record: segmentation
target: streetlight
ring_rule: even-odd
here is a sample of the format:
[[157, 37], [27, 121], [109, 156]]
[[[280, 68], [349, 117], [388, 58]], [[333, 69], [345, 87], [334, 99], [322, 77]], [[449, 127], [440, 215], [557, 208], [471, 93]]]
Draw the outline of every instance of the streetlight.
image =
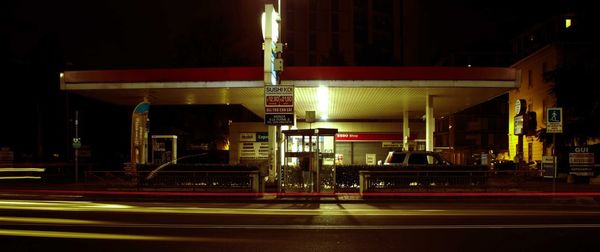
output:
[[278, 56], [282, 51], [282, 43], [277, 43], [279, 36], [279, 28], [280, 16], [274, 9], [273, 4], [269, 4], [265, 5], [265, 12], [262, 13], [261, 20], [262, 35], [264, 41], [263, 45], [264, 55], [264, 81], [265, 85], [278, 85], [278, 72], [283, 70], [283, 60]]

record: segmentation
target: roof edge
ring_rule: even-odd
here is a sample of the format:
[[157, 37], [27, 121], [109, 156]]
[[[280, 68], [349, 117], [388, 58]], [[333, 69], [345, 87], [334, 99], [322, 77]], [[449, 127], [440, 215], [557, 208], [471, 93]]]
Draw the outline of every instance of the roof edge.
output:
[[[352, 66], [350, 67], [287, 67], [282, 74], [282, 79], [287, 80], [471, 80], [494, 81], [517, 81], [517, 71], [513, 68], [487, 67], [441, 67], [437, 66], [423, 67], [362, 67]], [[262, 80], [264, 75], [262, 67], [226, 67], [222, 68], [192, 68], [170, 69], [148, 69], [69, 71], [64, 72], [64, 80], [65, 84], [89, 83], [125, 83], [148, 82], [188, 82], [253, 81]]]

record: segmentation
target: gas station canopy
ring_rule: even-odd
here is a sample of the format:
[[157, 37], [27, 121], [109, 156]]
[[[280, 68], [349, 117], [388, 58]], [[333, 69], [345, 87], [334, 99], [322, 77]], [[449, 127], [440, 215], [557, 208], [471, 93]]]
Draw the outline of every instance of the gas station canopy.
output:
[[[393, 120], [402, 119], [404, 108], [408, 110], [411, 118], [420, 118], [425, 112], [427, 96], [432, 96], [436, 116], [445, 116], [484, 102], [518, 87], [519, 72], [511, 68], [416, 67], [287, 67], [282, 75], [282, 85], [295, 85], [295, 112], [297, 118], [304, 118], [306, 111], [320, 111], [325, 109], [329, 120], [359, 121], [364, 120]], [[67, 71], [61, 76], [61, 89], [70, 92], [114, 104], [132, 106], [146, 99], [154, 105], [189, 105], [240, 104], [260, 117], [264, 117], [264, 88], [262, 67], [230, 67], [225, 68], [150, 69], [138, 70]], [[327, 89], [325, 97], [319, 90]]]

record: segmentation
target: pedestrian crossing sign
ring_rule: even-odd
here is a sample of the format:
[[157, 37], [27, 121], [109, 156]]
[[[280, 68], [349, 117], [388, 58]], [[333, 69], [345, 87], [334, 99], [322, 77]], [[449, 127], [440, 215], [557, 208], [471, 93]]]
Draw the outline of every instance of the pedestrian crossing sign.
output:
[[547, 133], [562, 133], [562, 120], [563, 122], [562, 108], [547, 108], [546, 118], [547, 128]]

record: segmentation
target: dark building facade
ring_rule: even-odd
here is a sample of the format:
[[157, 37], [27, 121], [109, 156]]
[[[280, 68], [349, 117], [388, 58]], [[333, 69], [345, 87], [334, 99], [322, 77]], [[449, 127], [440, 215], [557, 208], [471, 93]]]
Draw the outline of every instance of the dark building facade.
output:
[[282, 2], [282, 21], [283, 41], [288, 44], [285, 53], [286, 65], [297, 66], [318, 66], [329, 65], [333, 66], [354, 65], [404, 65], [403, 44], [404, 31], [402, 23], [405, 1], [381, 0], [354, 0], [350, 1], [336, 0], [289, 0]]

